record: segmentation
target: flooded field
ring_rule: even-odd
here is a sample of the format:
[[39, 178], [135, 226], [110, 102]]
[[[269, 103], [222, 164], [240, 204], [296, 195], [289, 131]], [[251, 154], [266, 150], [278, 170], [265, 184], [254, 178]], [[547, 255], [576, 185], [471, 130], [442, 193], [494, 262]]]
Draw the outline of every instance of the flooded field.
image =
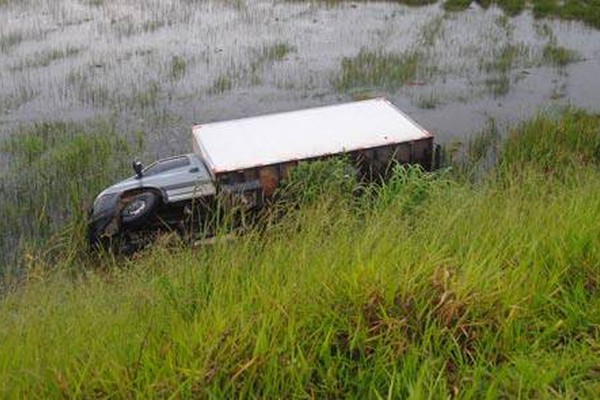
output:
[[[475, 3], [461, 12], [448, 12], [441, 3], [413, 7], [391, 2], [313, 2], [154, 0], [32, 0], [24, 1], [0, 0], [0, 139], [12, 138], [11, 145], [0, 147], [0, 164], [4, 174], [0, 205], [4, 249], [16, 246], [24, 234], [14, 226], [49, 219], [55, 224], [98, 189], [122, 175], [126, 164], [137, 154], [147, 160], [189, 150], [190, 126], [195, 122], [208, 122], [386, 95], [444, 142], [459, 140], [482, 129], [493, 119], [499, 128], [531, 116], [537, 111], [570, 105], [598, 111], [600, 103], [600, 31], [581, 22], [534, 18], [530, 9], [510, 18], [499, 7], [482, 8]], [[92, 144], [79, 147], [60, 138], [62, 125], [69, 138], [81, 138], [80, 130], [87, 131]], [[80, 174], [68, 184], [72, 177], [63, 171], [72, 171]], [[32, 134], [36, 141], [18, 142]], [[105, 150], [118, 145], [123, 147], [115, 151]]]
[[446, 12], [439, 3], [417, 8], [388, 2], [342, 2], [333, 6], [312, 2], [235, 1], [49, 1], [37, 0], [28, 2], [12, 2], [0, 9], [0, 119], [4, 136], [17, 124], [53, 120], [85, 120], [98, 115], [117, 119], [124, 132], [142, 129], [157, 156], [187, 150], [189, 129], [192, 122], [206, 122], [319, 105], [372, 96], [387, 96], [443, 139], [459, 137], [480, 129], [489, 117], [502, 122], [520, 120], [540, 108], [568, 104], [594, 109], [600, 102], [600, 82], [595, 76], [600, 69], [600, 32], [581, 23], [533, 18], [527, 11], [511, 19], [496, 7], [485, 10], [474, 4], [466, 12]]

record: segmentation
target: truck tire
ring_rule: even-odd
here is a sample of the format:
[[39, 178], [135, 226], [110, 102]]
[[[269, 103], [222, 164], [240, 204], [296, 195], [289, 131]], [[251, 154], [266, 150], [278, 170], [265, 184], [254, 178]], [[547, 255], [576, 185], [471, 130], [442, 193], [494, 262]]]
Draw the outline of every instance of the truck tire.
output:
[[123, 227], [131, 229], [132, 228], [136, 228], [141, 226], [148, 222], [154, 215], [159, 203], [159, 197], [156, 193], [149, 191], [139, 193], [128, 199], [128, 200], [121, 211], [121, 222]]

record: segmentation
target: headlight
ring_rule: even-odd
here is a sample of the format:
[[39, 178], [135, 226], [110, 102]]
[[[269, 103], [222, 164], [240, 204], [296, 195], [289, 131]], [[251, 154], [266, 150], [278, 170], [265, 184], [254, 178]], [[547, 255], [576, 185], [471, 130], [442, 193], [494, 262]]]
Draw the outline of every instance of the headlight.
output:
[[94, 214], [102, 213], [115, 207], [117, 200], [119, 196], [119, 193], [110, 193], [108, 194], [101, 195], [96, 198], [93, 206], [93, 210]]

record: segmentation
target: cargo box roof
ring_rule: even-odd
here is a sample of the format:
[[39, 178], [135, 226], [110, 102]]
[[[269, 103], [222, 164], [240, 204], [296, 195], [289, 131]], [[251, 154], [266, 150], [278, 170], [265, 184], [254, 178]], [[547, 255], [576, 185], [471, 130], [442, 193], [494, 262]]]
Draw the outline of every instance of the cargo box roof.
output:
[[266, 165], [348, 152], [356, 150], [412, 141], [431, 137], [429, 133], [384, 98], [336, 105], [194, 126], [193, 131], [194, 150], [201, 153], [210, 169], [215, 174]]

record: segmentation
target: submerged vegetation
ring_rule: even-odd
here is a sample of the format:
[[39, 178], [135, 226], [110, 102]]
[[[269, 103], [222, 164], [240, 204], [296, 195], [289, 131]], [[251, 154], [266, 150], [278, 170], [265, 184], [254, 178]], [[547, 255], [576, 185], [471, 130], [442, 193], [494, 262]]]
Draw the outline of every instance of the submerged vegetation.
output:
[[478, 91], [496, 98], [505, 97], [517, 81], [523, 78], [527, 70], [547, 65], [557, 67], [558, 74], [566, 75], [564, 68], [569, 64], [582, 59], [578, 52], [558, 44], [558, 40], [550, 26], [545, 24], [535, 24], [537, 39], [541, 42], [534, 46], [515, 35], [516, 28], [507, 15], [501, 15], [495, 18], [493, 28], [471, 48], [465, 47], [464, 51], [467, 56], [474, 58], [475, 62], [455, 60], [444, 63], [439, 60], [448, 49], [442, 46], [448, 43], [447, 35], [448, 13], [429, 18], [420, 28], [413, 46], [403, 51], [387, 51], [362, 48], [354, 57], [343, 57], [340, 63], [340, 69], [332, 81], [333, 85], [340, 93], [384, 93], [395, 94], [408, 87], [418, 87], [417, 95], [413, 96], [413, 103], [421, 108], [429, 109], [436, 108], [446, 93], [439, 95], [442, 91], [436, 88], [444, 85], [449, 75], [453, 80], [464, 74], [471, 83], [470, 96], [476, 97]]
[[549, 43], [543, 49], [543, 59], [548, 63], [556, 66], [563, 67], [574, 61], [578, 59], [577, 55], [574, 51], [564, 47]]
[[[571, 109], [559, 117], [541, 116], [513, 130], [506, 141], [498, 142], [493, 132], [473, 146], [465, 166], [428, 173], [414, 167], [398, 167], [386, 185], [368, 186], [348, 179], [342, 165], [309, 165], [293, 178], [284, 194], [286, 215], [257, 230], [200, 248], [176, 247], [169, 235], [130, 261], [103, 253], [94, 259], [81, 254], [75, 241], [47, 260], [43, 247], [27, 254], [23, 282], [5, 294], [0, 306], [0, 392], [5, 397], [114, 397], [174, 395], [184, 397], [357, 397], [390, 398], [551, 397], [592, 398], [599, 392], [600, 256], [598, 216], [600, 212], [600, 117]], [[496, 152], [498, 163], [476, 178], [466, 172], [488, 152]], [[39, 146], [33, 143], [15, 147], [19, 154], [37, 154]]]
[[256, 85], [260, 83], [263, 70], [276, 62], [281, 62], [285, 60], [288, 55], [296, 50], [293, 46], [283, 42], [278, 42], [273, 44], [265, 45], [258, 49], [253, 49], [248, 65], [236, 65], [230, 66], [227, 72], [219, 75], [208, 90], [209, 95], [218, 95], [230, 91], [236, 86], [249, 85]]
[[[280, 2], [265, 9], [263, 1], [132, 1], [139, 13], [130, 13], [122, 3], [111, 1], [78, 1], [74, 8], [69, 1], [5, 0], [0, 17], [0, 76], [0, 117], [6, 126], [1, 135], [11, 133], [21, 123], [46, 119], [85, 120], [91, 116], [114, 117], [123, 131], [156, 129], [168, 132], [185, 132], [192, 122], [270, 112], [273, 99], [283, 108], [308, 107], [331, 102], [340, 97], [387, 95], [397, 102], [412, 101], [412, 105], [425, 109], [437, 108], [454, 133], [473, 130], [444, 113], [449, 103], [469, 103], [474, 114], [479, 100], [487, 97], [518, 113], [520, 96], [503, 97], [534, 83], [535, 78], [546, 83], [535, 88], [547, 100], [569, 98], [576, 106], [593, 103], [596, 91], [577, 91], [577, 78], [570, 76], [568, 63], [579, 60], [586, 64], [581, 70], [590, 75], [597, 64], [592, 48], [581, 43], [599, 39], [593, 29], [580, 29], [578, 24], [563, 24], [547, 19], [534, 20], [530, 11], [523, 18], [513, 19], [493, 5], [512, 2], [478, 2], [489, 11], [477, 7], [469, 13], [452, 13], [436, 5], [423, 9], [407, 8], [434, 2], [422, 1], [350, 2], [346, 1]], [[167, 110], [181, 124], [155, 127], [154, 117], [160, 110]], [[558, 28], [558, 38], [539, 35], [530, 30], [532, 24]], [[236, 103], [222, 112], [220, 102]], [[355, 29], [347, 29], [346, 15]], [[544, 64], [558, 67], [554, 69], [540, 68]], [[321, 37], [324, 28], [330, 36]], [[223, 26], [230, 35], [222, 35]], [[182, 145], [173, 151], [185, 151]]]
[[341, 71], [340, 76], [335, 79], [334, 84], [339, 91], [347, 91], [350, 89], [356, 89], [361, 90], [376, 87], [381, 87], [389, 89], [397, 88], [416, 78], [419, 64], [420, 56], [417, 52], [410, 52], [406, 54], [392, 54], [380, 52], [374, 52], [364, 49], [362, 49], [355, 58], [344, 58], [341, 63]]
[[66, 49], [56, 49], [48, 50], [37, 53], [34, 57], [26, 59], [15, 65], [11, 67], [11, 70], [22, 70], [32, 68], [47, 67], [52, 63], [58, 60], [66, 58], [73, 57], [77, 56], [81, 51], [80, 49], [71, 47], [67, 47]]
[[506, 95], [510, 89], [511, 73], [517, 61], [527, 58], [530, 50], [526, 47], [522, 45], [507, 44], [493, 53], [491, 58], [483, 62], [483, 69], [487, 72], [487, 77], [485, 81], [486, 85], [492, 94], [496, 97]]

